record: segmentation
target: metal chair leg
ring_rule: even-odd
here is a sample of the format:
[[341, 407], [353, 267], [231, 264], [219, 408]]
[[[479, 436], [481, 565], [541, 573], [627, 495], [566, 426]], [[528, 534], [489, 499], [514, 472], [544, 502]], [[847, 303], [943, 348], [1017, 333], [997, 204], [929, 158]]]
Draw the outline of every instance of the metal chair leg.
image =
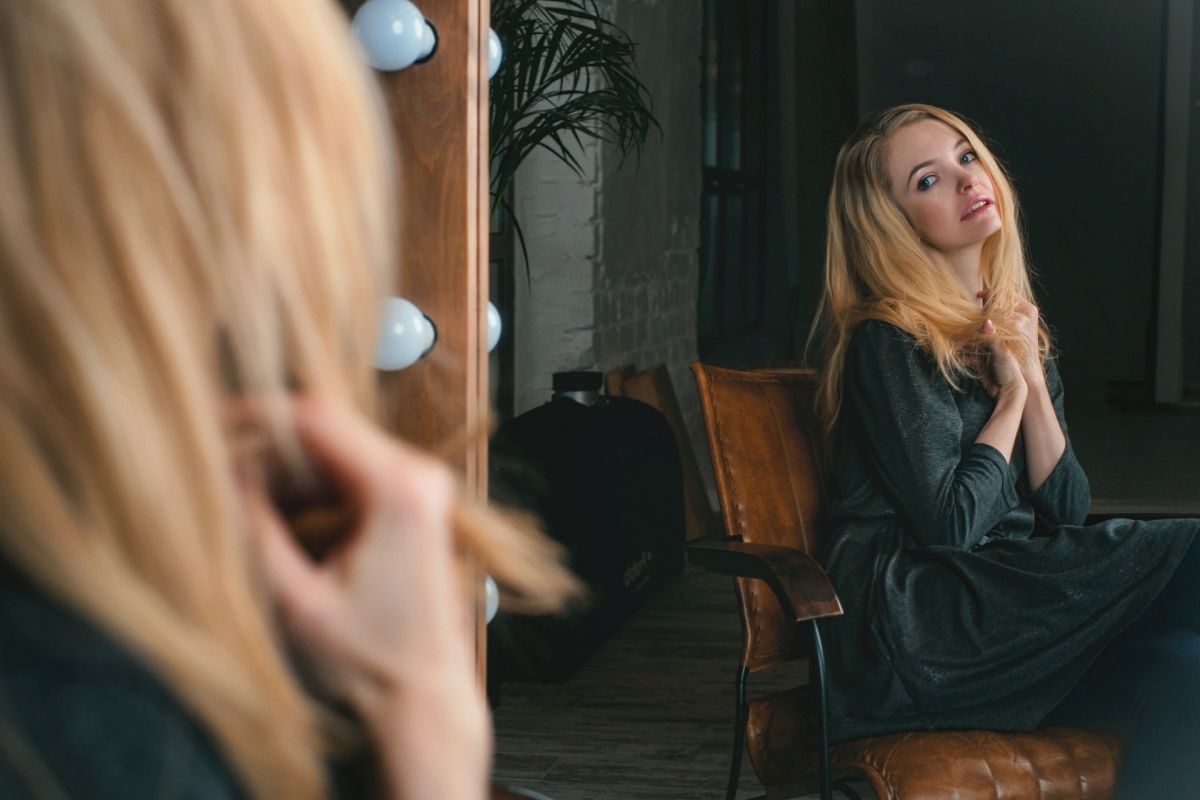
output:
[[812, 625], [815, 658], [817, 671], [820, 739], [820, 792], [822, 800], [832, 800], [832, 777], [828, 721], [825, 662], [823, 646], [819, 630], [818, 621], [814, 619]]
[[748, 705], [746, 699], [746, 681], [749, 669], [744, 665], [740, 665], [736, 678], [736, 691], [733, 750], [727, 787], [726, 800], [735, 800], [737, 793], [742, 755], [745, 747], [745, 732], [748, 715]]

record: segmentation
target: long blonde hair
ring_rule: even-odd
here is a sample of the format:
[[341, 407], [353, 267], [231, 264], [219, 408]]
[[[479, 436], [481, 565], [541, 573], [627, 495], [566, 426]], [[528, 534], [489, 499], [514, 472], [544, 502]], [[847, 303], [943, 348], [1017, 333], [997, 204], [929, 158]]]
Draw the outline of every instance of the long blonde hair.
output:
[[[986, 318], [994, 319], [998, 335], [1010, 342], [1020, 356], [1021, 340], [1004, 321], [1020, 301], [1033, 301], [1015, 193], [1000, 163], [977, 133], [962, 118], [942, 109], [924, 104], [907, 104], [883, 111], [862, 125], [841, 148], [837, 158], [827, 212], [827, 242], [823, 293], [809, 342], [820, 341], [825, 352], [817, 402], [828, 429], [834, 426], [840, 407], [842, 378], [848, 345], [857, 325], [867, 319], [886, 320], [912, 335], [922, 349], [932, 356], [946, 380], [955, 386], [960, 377], [975, 371], [970, 354], [980, 352], [981, 325]], [[929, 258], [918, 234], [889, 193], [886, 150], [891, 136], [903, 127], [927, 119], [942, 122], [965, 138], [991, 180], [1002, 227], [982, 244], [981, 277], [988, 295], [983, 307], [964, 298], [954, 276]], [[1043, 326], [1039, 339], [1043, 358], [1049, 355], [1051, 340]]]
[[[321, 714], [294, 679], [250, 554], [233, 470], [234, 448], [223, 416], [230, 389], [266, 394], [317, 387], [374, 415], [376, 387], [371, 362], [377, 331], [374, 312], [392, 283], [394, 202], [388, 131], [380, 98], [354, 47], [345, 14], [325, 0], [8, 0], [0, 5], [0, 489], [0, 553], [43, 590], [81, 612], [144, 657], [209, 731], [253, 797], [314, 798], [326, 794]], [[563, 571], [533, 564], [550, 549], [499, 525], [500, 539], [474, 534], [486, 567], [520, 587], [553, 592], [567, 585]], [[459, 516], [487, 526], [487, 514], [468, 512]]]

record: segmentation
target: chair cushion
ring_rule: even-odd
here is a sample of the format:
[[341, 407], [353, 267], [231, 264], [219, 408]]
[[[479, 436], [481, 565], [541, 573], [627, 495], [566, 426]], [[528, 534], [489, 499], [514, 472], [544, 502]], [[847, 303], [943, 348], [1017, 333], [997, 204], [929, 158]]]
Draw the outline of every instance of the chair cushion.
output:
[[834, 772], [841, 775], [856, 773], [868, 779], [880, 800], [1100, 800], [1112, 797], [1121, 742], [1112, 735], [1065, 728], [1048, 728], [1029, 733], [1001, 733], [975, 730], [965, 731], [910, 732], [846, 742], [833, 747]]

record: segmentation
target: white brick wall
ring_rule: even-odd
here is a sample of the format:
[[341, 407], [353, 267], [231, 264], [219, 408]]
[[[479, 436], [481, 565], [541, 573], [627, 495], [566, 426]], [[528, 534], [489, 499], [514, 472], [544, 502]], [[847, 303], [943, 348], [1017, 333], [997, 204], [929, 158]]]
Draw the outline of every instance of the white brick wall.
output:
[[688, 363], [696, 357], [696, 313], [701, 175], [700, 156], [700, 84], [701, 4], [647, 0], [603, 0], [600, 7], [638, 43], [638, 73], [650, 91], [662, 134], [653, 133], [640, 158], [632, 156], [622, 163], [616, 147], [588, 143], [582, 159], [587, 173], [583, 180], [540, 152], [527, 161], [518, 177], [516, 203], [529, 245], [531, 282], [527, 286], [521, 264], [517, 266], [515, 319], [516, 337], [515, 409], [518, 414], [549, 399], [552, 372], [570, 369], [598, 369], [605, 372], [631, 363], [641, 370], [663, 363], [669, 368], [703, 472], [709, 470], [698, 403]]

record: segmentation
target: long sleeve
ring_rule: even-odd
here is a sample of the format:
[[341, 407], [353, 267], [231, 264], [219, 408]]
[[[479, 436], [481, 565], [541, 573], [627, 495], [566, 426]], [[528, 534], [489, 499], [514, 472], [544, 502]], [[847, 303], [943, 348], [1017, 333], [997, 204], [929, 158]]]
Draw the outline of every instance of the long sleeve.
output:
[[887, 323], [871, 320], [861, 324], [851, 343], [847, 359], [844, 402], [858, 421], [870, 466], [916, 544], [970, 548], [1021, 501], [1007, 462], [993, 446], [976, 443], [962, 445], [962, 421], [952, 389], [940, 376], [934, 363], [907, 334]]
[[0, 574], [0, 733], [13, 747], [0, 746], [0, 798], [16, 798], [50, 796], [96, 800], [126, 800], [130, 798], [172, 798], [176, 800], [240, 800], [245, 796], [211, 737], [148, 667], [130, 652], [83, 619], [29, 588], [16, 584], [5, 585]]
[[[43, 704], [35, 720], [27, 710], [24, 727], [14, 732], [52, 775], [57, 788], [71, 798], [105, 798], [168, 797], [183, 800], [239, 800], [243, 795], [210, 743], [206, 741], [195, 724], [170, 703], [139, 686], [124, 686], [113, 681], [83, 679], [54, 691], [41, 689]], [[24, 781], [0, 768], [0, 797], [22, 797], [25, 793], [14, 788]]]
[[1047, 529], [1063, 525], [1082, 525], [1090, 508], [1091, 495], [1088, 479], [1071, 446], [1064, 414], [1064, 390], [1061, 378], [1054, 363], [1049, 361], [1046, 366], [1047, 384], [1058, 421], [1066, 439], [1066, 446], [1060, 459], [1048, 477], [1036, 492], [1026, 490], [1041, 522]]

